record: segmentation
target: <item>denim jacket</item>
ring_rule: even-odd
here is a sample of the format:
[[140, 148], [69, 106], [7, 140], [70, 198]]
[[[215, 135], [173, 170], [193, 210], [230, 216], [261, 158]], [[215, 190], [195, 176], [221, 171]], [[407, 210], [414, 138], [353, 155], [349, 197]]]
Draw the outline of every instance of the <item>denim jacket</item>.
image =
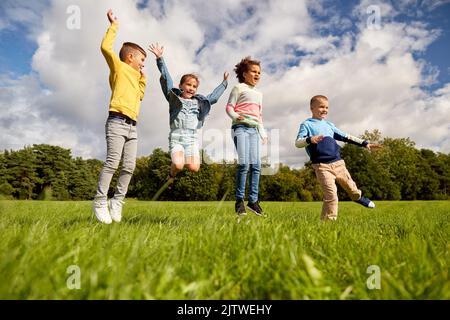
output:
[[[161, 73], [160, 82], [162, 90], [166, 99], [169, 103], [170, 124], [172, 124], [177, 117], [182, 107], [182, 103], [179, 97], [183, 93], [180, 89], [173, 87], [173, 82], [163, 58], [161, 57], [156, 60], [158, 68]], [[212, 104], [216, 103], [225, 90], [228, 84], [225, 79], [220, 85], [213, 90], [213, 92], [206, 96], [198, 94], [194, 95], [192, 98], [198, 100], [199, 109], [198, 118], [198, 130], [204, 125], [205, 117], [209, 114]]]

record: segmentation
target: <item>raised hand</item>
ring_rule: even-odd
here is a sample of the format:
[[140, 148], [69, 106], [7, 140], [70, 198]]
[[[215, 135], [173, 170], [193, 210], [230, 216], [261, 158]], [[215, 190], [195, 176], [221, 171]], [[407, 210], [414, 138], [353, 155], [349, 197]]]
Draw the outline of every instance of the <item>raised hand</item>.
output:
[[229, 73], [228, 72], [224, 72], [224, 73], [223, 77], [224, 81], [228, 79], [229, 75]]
[[107, 13], [107, 15], [108, 19], [111, 24], [114, 23], [118, 23], [118, 21], [117, 17], [113, 15], [112, 9], [109, 9]]
[[159, 46], [159, 44], [157, 43], [155, 44], [150, 44], [149, 48], [148, 50], [154, 54], [157, 59], [163, 56], [164, 46]]

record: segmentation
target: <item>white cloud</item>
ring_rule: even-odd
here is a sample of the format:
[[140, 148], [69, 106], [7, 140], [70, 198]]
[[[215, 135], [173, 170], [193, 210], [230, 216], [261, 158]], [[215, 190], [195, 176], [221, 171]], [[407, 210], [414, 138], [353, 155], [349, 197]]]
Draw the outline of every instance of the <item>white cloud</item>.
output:
[[[316, 23], [308, 8], [329, 15], [325, 6], [308, 1], [250, 1], [182, 1], [150, 2], [149, 8], [138, 10], [135, 1], [55, 1], [43, 10], [35, 38], [38, 48], [32, 60], [33, 73], [16, 80], [2, 79], [0, 90], [2, 108], [9, 111], [0, 115], [2, 141], [0, 148], [21, 148], [23, 144], [46, 142], [72, 148], [74, 154], [102, 159], [105, 153], [104, 128], [110, 93], [108, 82], [108, 68], [98, 48], [108, 25], [106, 11], [111, 7], [119, 19], [120, 25], [115, 47], [118, 52], [123, 41], [133, 41], [144, 46], [157, 41], [165, 46], [165, 58], [175, 82], [185, 73], [198, 72], [201, 78], [199, 93], [207, 94], [219, 83], [225, 70], [231, 72], [235, 64], [248, 54], [262, 61], [263, 75], [259, 88], [264, 93], [264, 117], [266, 128], [280, 130], [280, 161], [300, 167], [306, 159], [305, 152], [294, 147], [294, 142], [300, 122], [310, 116], [308, 103], [311, 95], [324, 94], [330, 97], [330, 120], [347, 132], [358, 135], [367, 130], [380, 129], [386, 137], [411, 137], [420, 146], [443, 152], [450, 152], [448, 119], [450, 115], [450, 83], [435, 93], [424, 91], [421, 86], [435, 83], [438, 70], [427, 62], [417, 58], [439, 35], [439, 31], [430, 29], [422, 22], [401, 23], [392, 21], [397, 13], [389, 4], [381, 3], [384, 24], [381, 30], [369, 30], [365, 25], [367, 14], [365, 10], [370, 1], [362, 1], [353, 11], [355, 28], [343, 35], [321, 33], [328, 23]], [[169, 132], [167, 103], [161, 93], [154, 58], [150, 53], [146, 62], [148, 84], [139, 119], [139, 155], [147, 155], [156, 147], [167, 149]], [[225, 134], [231, 123], [224, 110], [228, 95], [236, 80], [232, 74], [228, 90], [213, 108], [204, 129], [219, 129]], [[67, 6], [74, 4], [81, 8], [81, 30], [66, 29]], [[346, 30], [351, 27], [349, 20], [334, 13], [332, 24], [335, 28], [340, 25]]]
[[27, 145], [46, 143], [72, 149], [73, 153], [78, 156], [89, 157], [96, 152], [95, 147], [100, 137], [96, 136], [92, 137], [88, 132], [83, 132], [82, 128], [73, 124], [69, 121], [61, 121], [53, 117], [49, 117], [42, 113], [40, 108], [47, 99], [49, 93], [41, 87], [37, 75], [31, 74], [19, 78], [15, 80], [0, 78], [0, 108], [2, 112], [0, 119], [0, 134], [1, 138], [0, 142], [2, 149], [20, 149]]
[[26, 37], [30, 39], [34, 39], [36, 35], [36, 31], [40, 29], [40, 25], [42, 20], [42, 14], [46, 9], [48, 5], [48, 1], [45, 0], [41, 1], [15, 0], [3, 0], [0, 4], [0, 12], [4, 15], [0, 19], [0, 30], [5, 29], [10, 29], [15, 31], [22, 32], [26, 29]]

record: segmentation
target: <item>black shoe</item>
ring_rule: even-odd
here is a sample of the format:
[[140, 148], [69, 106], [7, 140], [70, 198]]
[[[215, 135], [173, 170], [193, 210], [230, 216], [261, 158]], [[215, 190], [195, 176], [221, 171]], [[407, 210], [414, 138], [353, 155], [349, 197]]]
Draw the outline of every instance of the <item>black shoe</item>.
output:
[[237, 200], [235, 204], [235, 211], [238, 215], [243, 216], [247, 214], [246, 212], [245, 205], [243, 200]]
[[249, 202], [248, 203], [247, 205], [248, 209], [255, 213], [255, 214], [259, 216], [263, 216], [264, 214], [262, 209], [260, 205], [259, 206], [259, 201], [257, 201], [253, 203]]

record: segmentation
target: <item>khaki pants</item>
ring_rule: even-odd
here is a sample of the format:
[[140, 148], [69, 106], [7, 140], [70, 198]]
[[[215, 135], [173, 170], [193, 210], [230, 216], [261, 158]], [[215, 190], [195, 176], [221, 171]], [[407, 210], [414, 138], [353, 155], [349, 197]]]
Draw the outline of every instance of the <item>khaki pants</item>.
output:
[[344, 160], [340, 160], [335, 162], [327, 164], [321, 163], [312, 165], [315, 171], [316, 176], [321, 186], [323, 193], [323, 202], [321, 218], [323, 220], [336, 220], [338, 211], [338, 199], [336, 181], [347, 192], [353, 201], [358, 200], [361, 196], [361, 192], [357, 187], [346, 168]]

